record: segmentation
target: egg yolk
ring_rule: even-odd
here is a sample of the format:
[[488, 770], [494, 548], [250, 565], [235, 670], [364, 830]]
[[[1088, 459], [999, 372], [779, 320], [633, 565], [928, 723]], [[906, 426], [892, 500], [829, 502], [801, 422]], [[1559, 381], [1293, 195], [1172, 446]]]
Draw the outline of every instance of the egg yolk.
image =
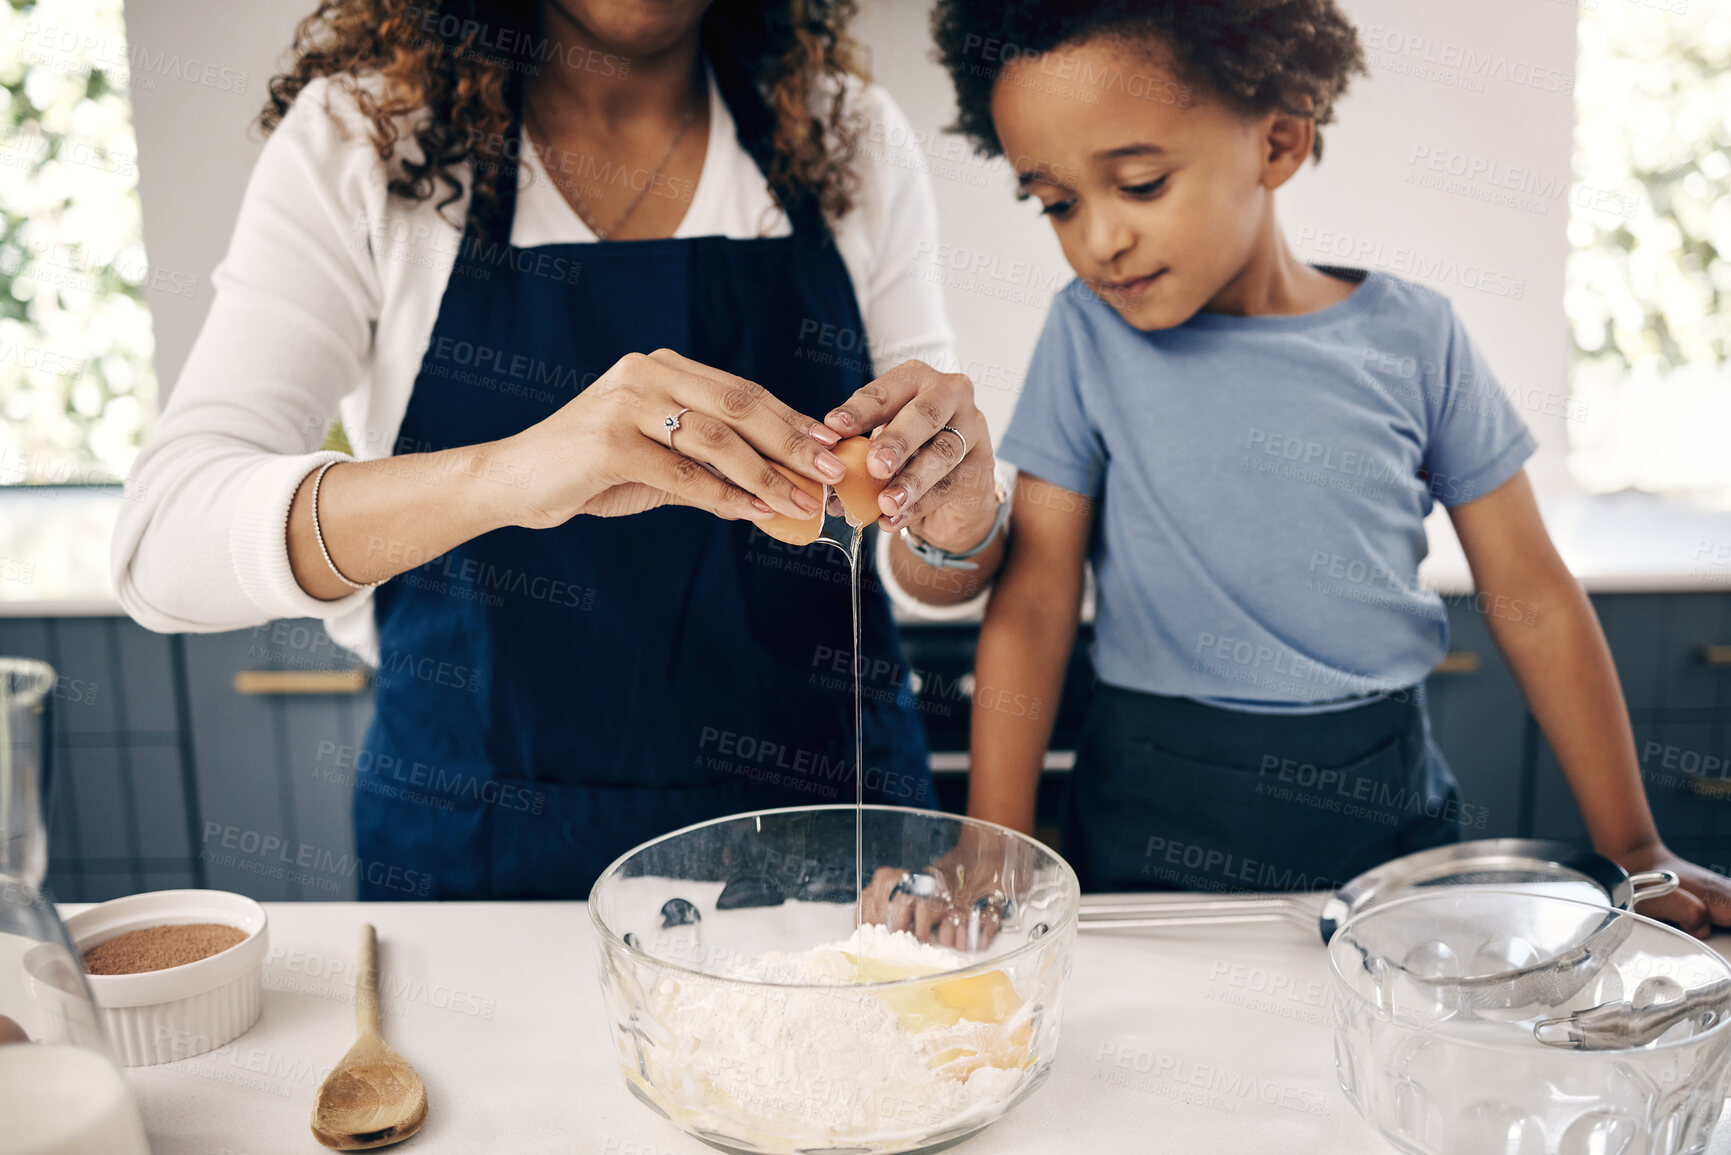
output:
[[[1031, 1025], [1025, 1021], [1003, 1031], [1025, 1004], [1006, 972], [996, 970], [950, 979], [935, 979], [928, 983], [911, 983], [885, 989], [879, 995], [912, 1034], [945, 1030], [947, 1038], [963, 1020], [982, 1029], [969, 1031], [927, 1057], [927, 1065], [949, 1077], [962, 1079], [979, 1066], [1022, 1067], [1030, 1061]], [[942, 972], [907, 967], [848, 953], [858, 983], [872, 983], [904, 980]]]

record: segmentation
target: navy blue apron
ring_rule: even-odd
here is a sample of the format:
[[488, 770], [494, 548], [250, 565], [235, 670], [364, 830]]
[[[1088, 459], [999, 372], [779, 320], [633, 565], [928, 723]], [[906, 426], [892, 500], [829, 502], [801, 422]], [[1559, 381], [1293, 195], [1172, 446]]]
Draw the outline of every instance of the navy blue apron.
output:
[[[359, 769], [354, 811], [361, 898], [582, 898], [608, 863], [638, 843], [691, 823], [755, 808], [854, 801], [850, 586], [845, 559], [831, 546], [786, 547], [745, 522], [726, 522], [697, 509], [668, 507], [621, 519], [580, 516], [553, 530], [497, 529], [390, 581], [374, 593], [381, 656], [374, 718]], [[509, 241], [516, 177], [499, 180], [503, 208], [489, 221], [470, 219], [400, 431], [397, 452], [421, 452], [502, 439], [546, 418], [627, 353], [665, 348], [760, 383], [793, 408], [819, 419], [873, 376], [864, 358], [812, 358], [811, 332], [865, 332], [848, 273], [817, 210], [792, 204], [793, 236], [742, 240], [713, 237], [512, 247]], [[885, 594], [867, 569], [861, 664], [881, 673], [867, 686], [865, 783], [868, 802], [933, 805], [925, 742]], [[730, 96], [744, 145], [751, 111]]]
[[1453, 775], [1431, 738], [1421, 684], [1349, 709], [1313, 714], [1259, 714], [1098, 683], [1084, 726], [1064, 811], [1061, 847], [1087, 891], [1181, 890], [1247, 891], [1331, 889], [1388, 859], [1476, 835], [1486, 818], [1482, 808], [1461, 802]]

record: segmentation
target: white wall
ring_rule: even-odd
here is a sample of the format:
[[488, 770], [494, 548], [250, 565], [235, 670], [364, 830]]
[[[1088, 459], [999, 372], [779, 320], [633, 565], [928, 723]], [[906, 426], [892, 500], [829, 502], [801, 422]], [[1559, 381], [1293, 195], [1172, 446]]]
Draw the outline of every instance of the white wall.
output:
[[1384, 267], [1448, 294], [1542, 445], [1530, 469], [1542, 493], [1570, 489], [1566, 468], [1567, 367], [1570, 343], [1563, 307], [1573, 127], [1577, 8], [1550, 0], [1452, 0], [1447, 4], [1393, 0], [1343, 0], [1360, 27], [1373, 73], [1341, 105], [1320, 166], [1294, 181], [1284, 209], [1288, 234], [1304, 259]]
[[263, 138], [249, 126], [266, 100], [266, 84], [291, 42], [294, 26], [312, 7], [306, 0], [125, 0], [134, 125], [139, 151], [139, 182], [146, 249], [153, 268], [199, 278], [196, 293], [184, 295], [147, 291], [156, 336], [156, 365], [163, 399], [172, 387], [211, 302], [209, 275], [226, 251], [240, 202]]
[[[1373, 76], [1357, 81], [1327, 136], [1327, 160], [1288, 185], [1283, 212], [1288, 235], [1305, 259], [1384, 268], [1434, 286], [1451, 297], [1542, 441], [1534, 472], [1542, 491], [1563, 489], [1567, 338], [1561, 305], [1569, 174], [1576, 8], [1564, 2], [1496, 0], [1342, 0], [1366, 36]], [[170, 389], [209, 303], [208, 273], [223, 253], [259, 140], [248, 127], [303, 8], [293, 0], [128, 0], [127, 25], [135, 58], [176, 53], [227, 69], [206, 83], [137, 69], [134, 97], [146, 242], [154, 266], [201, 277], [194, 297], [153, 296], [160, 376]], [[942, 236], [932, 240], [931, 267], [941, 267], [961, 358], [980, 386], [980, 400], [997, 433], [1004, 427], [1053, 288], [1070, 277], [1057, 244], [1030, 204], [1014, 201], [1003, 163], [982, 163], [940, 128], [954, 119], [950, 82], [931, 58], [926, 4], [917, 0], [866, 0], [859, 31], [872, 50], [874, 71], [921, 132], [942, 218]], [[1449, 180], [1448, 169], [1463, 170], [1450, 188], [1421, 187], [1418, 179]]]

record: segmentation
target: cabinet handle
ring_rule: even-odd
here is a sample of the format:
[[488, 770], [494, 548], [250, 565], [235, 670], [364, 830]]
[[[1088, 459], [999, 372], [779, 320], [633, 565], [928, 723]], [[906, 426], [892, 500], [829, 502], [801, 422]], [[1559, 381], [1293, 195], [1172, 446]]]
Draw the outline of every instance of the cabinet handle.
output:
[[[947, 773], [966, 772], [969, 767], [969, 756], [966, 750], [956, 751], [932, 751], [929, 755], [929, 767], [935, 773]], [[1043, 771], [1054, 771], [1067, 772], [1073, 769], [1075, 762], [1075, 750], [1051, 749], [1044, 755], [1042, 766]]]
[[233, 680], [234, 691], [243, 695], [325, 695], [358, 694], [366, 689], [370, 680], [369, 672], [363, 668], [336, 670], [244, 670], [236, 673]]
[[1432, 673], [1439, 675], [1462, 675], [1476, 672], [1480, 667], [1480, 659], [1477, 653], [1472, 651], [1450, 651], [1434, 667]]
[[1689, 779], [1689, 789], [1697, 796], [1709, 800], [1731, 802], [1731, 779], [1720, 777], [1694, 776]]
[[1700, 658], [1705, 664], [1715, 667], [1731, 667], [1731, 643], [1704, 644], [1699, 647], [1698, 652]]

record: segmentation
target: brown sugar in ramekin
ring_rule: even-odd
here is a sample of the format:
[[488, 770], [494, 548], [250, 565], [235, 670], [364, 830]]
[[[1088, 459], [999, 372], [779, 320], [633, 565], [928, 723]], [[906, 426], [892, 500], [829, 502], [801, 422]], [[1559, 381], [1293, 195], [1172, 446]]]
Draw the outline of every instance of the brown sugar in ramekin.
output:
[[121, 934], [83, 952], [82, 958], [86, 972], [92, 975], [114, 975], [144, 973], [189, 964], [222, 952], [243, 941], [248, 933], [234, 927], [216, 923], [198, 923], [149, 927]]

